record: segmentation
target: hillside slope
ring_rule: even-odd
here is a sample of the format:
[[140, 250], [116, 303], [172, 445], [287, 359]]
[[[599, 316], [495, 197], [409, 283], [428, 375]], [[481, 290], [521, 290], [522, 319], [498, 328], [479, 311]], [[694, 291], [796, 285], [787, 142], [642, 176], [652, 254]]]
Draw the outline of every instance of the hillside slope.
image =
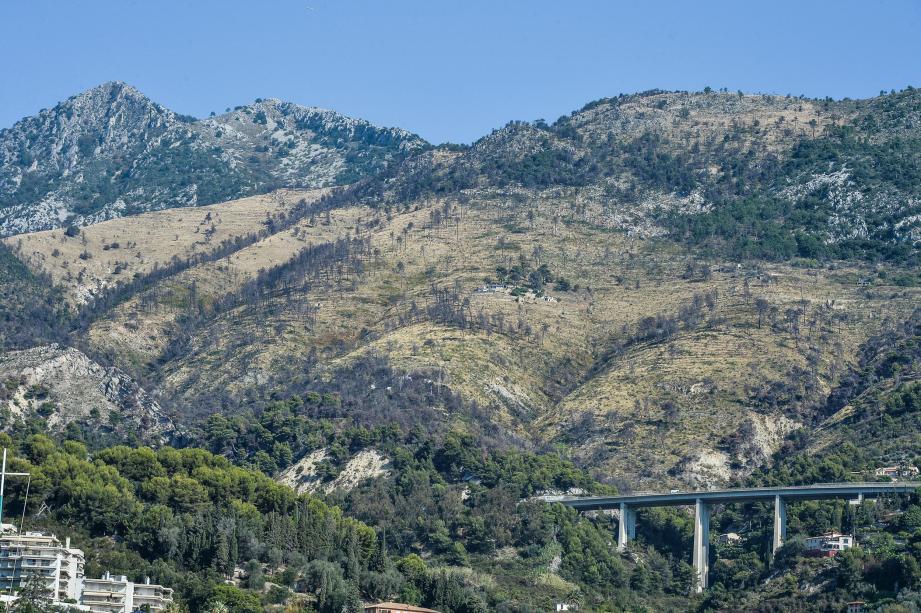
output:
[[[662, 240], [634, 239], [587, 222], [567, 194], [534, 196], [527, 213], [505, 196], [479, 195], [462, 203], [447, 199], [418, 201], [408, 212], [389, 214], [366, 207], [342, 208], [310, 216], [240, 249], [157, 280], [98, 317], [82, 336], [95, 352], [111, 356], [154, 389], [165, 404], [192, 423], [214, 411], [233, 413], [260, 400], [318, 390], [351, 399], [336, 415], [369, 425], [395, 420], [419, 424], [396, 390], [402, 376], [419, 377], [424, 386], [447, 386], [467, 408], [435, 401], [443, 426], [487, 432], [491, 438], [535, 448], [563, 442], [580, 463], [624, 484], [723, 483], [766, 462], [791, 430], [814, 424], [829, 393], [858, 365], [858, 350], [891, 318], [905, 317], [919, 297], [917, 288], [894, 286], [882, 272], [860, 264], [836, 264], [828, 268], [729, 265], [688, 256]], [[106, 257], [105, 245], [132, 225], [149, 223], [146, 215], [85, 228], [90, 263]], [[38, 271], [56, 243], [42, 233], [14, 239]], [[175, 209], [151, 214], [164, 229], [204, 210]], [[366, 372], [368, 361], [381, 358], [396, 371], [384, 377]], [[385, 388], [396, 413], [370, 409]], [[225, 223], [249, 201], [222, 204]]]
[[533, 190], [574, 189], [592, 221], [638, 236], [664, 236], [726, 258], [784, 260], [792, 257], [898, 259], [916, 264], [921, 220], [921, 185], [919, 152], [921, 91], [912, 88], [875, 99], [835, 101], [722, 92], [652, 92], [595, 101], [552, 124], [513, 122], [462, 151], [434, 150], [407, 159], [356, 189], [357, 196], [376, 206], [393, 206], [429, 194], [446, 194], [464, 190], [506, 190], [517, 187]]
[[[35, 275], [47, 275], [78, 309], [70, 340], [124, 369], [189, 427], [204, 428], [210, 415], [257, 413], [280, 398], [326, 398], [313, 409], [344, 427], [394, 426], [439, 437], [452, 430], [471, 433], [485, 446], [564, 450], [581, 465], [626, 488], [727, 483], [769, 463], [792, 431], [810, 431], [829, 417], [829, 405], [863, 366], [862, 356], [893, 321], [906, 321], [919, 299], [916, 153], [918, 91], [909, 90], [880, 99], [841, 102], [710, 92], [650, 92], [594, 102], [552, 124], [511, 123], [467, 148], [431, 148], [400, 158], [375, 175], [338, 190], [284, 190], [200, 209], [178, 208], [91, 225], [69, 236], [61, 230], [20, 235], [5, 241]], [[302, 129], [336, 138], [326, 116], [268, 101], [196, 124], [247, 148], [267, 135]], [[288, 170], [300, 176], [318, 158], [295, 142]], [[357, 143], [403, 147], [348, 124]], [[295, 458], [280, 450], [272, 465], [284, 469]], [[144, 227], [155, 227], [149, 238], [132, 238]]]

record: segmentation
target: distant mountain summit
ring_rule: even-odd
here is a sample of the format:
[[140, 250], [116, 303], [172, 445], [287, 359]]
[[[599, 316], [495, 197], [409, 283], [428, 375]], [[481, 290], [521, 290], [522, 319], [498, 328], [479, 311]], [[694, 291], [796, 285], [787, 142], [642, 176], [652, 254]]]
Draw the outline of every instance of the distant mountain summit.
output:
[[327, 110], [308, 108], [275, 100], [261, 100], [220, 116], [199, 121], [167, 110], [124, 82], [109, 82], [84, 92], [0, 132], [0, 236], [57, 227], [70, 223], [82, 225], [130, 214], [172, 207], [208, 204], [278, 187], [320, 187], [348, 183], [382, 169], [395, 157], [426, 146], [424, 139], [403, 130], [380, 127]]
[[226, 160], [234, 167], [242, 167], [258, 175], [264, 174], [282, 186], [319, 187], [347, 183], [382, 169], [394, 154], [414, 151], [427, 145], [420, 137], [399, 128], [380, 128], [364, 120], [347, 117], [333, 111], [270, 99], [258, 100], [252, 105], [238, 107], [229, 113], [197, 122], [194, 129], [212, 147], [222, 149]]

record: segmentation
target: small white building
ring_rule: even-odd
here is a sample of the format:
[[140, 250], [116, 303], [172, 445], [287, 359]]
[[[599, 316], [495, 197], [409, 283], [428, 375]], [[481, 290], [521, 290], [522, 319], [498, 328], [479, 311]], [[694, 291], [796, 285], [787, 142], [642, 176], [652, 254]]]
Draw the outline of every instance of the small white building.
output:
[[889, 477], [895, 479], [902, 477], [911, 477], [919, 475], [919, 469], [914, 466], [888, 466], [877, 468], [874, 472], [875, 476], [880, 477]]
[[834, 532], [818, 536], [805, 538], [806, 552], [811, 555], [820, 556], [832, 556], [836, 555], [842, 551], [853, 547], [857, 544], [852, 536]]
[[743, 539], [742, 536], [737, 533], [733, 532], [727, 532], [729, 533], [720, 534], [717, 541], [721, 544], [737, 544], [741, 543]]
[[92, 611], [102, 613], [128, 613], [146, 608], [153, 612], [165, 610], [173, 601], [173, 589], [153, 584], [146, 578], [144, 583], [135, 583], [127, 580], [127, 576], [116, 576], [106, 573], [102, 579], [85, 579], [81, 602]]

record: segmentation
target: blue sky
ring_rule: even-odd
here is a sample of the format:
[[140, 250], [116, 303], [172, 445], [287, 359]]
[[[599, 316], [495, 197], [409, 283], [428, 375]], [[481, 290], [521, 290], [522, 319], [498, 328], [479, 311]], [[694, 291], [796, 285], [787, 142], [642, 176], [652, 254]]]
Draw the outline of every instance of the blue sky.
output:
[[124, 80], [173, 111], [200, 116], [264, 96], [330, 108], [377, 123], [411, 130], [434, 142], [469, 142], [512, 119], [554, 119], [596, 98], [654, 88], [699, 90], [705, 86], [807, 96], [866, 97], [908, 85], [921, 86], [921, 0], [672, 1], [666, 1], [361, 0], [0, 0], [0, 128], [106, 80]]

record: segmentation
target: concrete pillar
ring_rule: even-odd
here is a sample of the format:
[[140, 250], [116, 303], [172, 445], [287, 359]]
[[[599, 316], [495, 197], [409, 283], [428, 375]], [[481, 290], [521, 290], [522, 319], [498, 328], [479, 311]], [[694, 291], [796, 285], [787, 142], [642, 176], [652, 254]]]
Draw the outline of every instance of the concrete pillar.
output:
[[786, 507], [784, 499], [780, 495], [776, 495], [774, 509], [774, 522], [772, 548], [772, 557], [776, 552], [782, 546], [786, 538]]
[[695, 505], [695, 524], [693, 554], [693, 566], [696, 572], [698, 580], [695, 591], [700, 592], [708, 586], [708, 579], [709, 539], [710, 508], [704, 501], [698, 498]]
[[626, 546], [628, 541], [635, 539], [636, 511], [625, 503], [620, 503], [620, 518], [618, 528], [618, 550], [622, 551]]

